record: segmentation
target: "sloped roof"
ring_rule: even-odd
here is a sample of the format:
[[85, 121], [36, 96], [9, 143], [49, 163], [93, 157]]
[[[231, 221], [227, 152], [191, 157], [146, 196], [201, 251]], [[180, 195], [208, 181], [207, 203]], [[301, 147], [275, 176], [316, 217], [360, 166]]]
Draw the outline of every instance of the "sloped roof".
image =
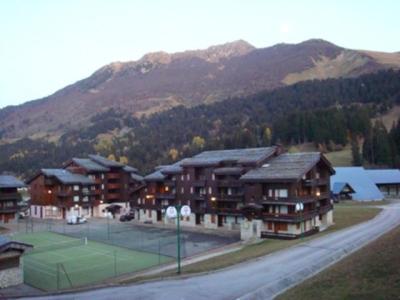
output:
[[376, 169], [372, 170], [364, 170], [366, 171], [368, 175], [375, 184], [400, 184], [400, 171], [397, 169]]
[[132, 179], [136, 180], [137, 181], [143, 181], [144, 179], [144, 177], [135, 173], [131, 173], [130, 175]]
[[89, 155], [89, 158], [95, 161], [95, 162], [107, 167], [124, 167], [125, 165], [121, 163], [111, 160], [108, 159], [99, 155]]
[[239, 149], [225, 150], [205, 151], [191, 158], [186, 159], [182, 164], [184, 166], [196, 166], [213, 165], [217, 165], [223, 162], [232, 162], [242, 164], [256, 163], [260, 161], [273, 155], [276, 151], [276, 147], [266, 147], [262, 148], [251, 148]]
[[137, 173], [138, 171], [139, 170], [133, 167], [128, 165], [125, 165], [123, 168], [123, 170], [129, 173]]
[[0, 175], [0, 188], [16, 188], [25, 187], [25, 185], [24, 183], [13, 176], [7, 175]]
[[145, 176], [144, 179], [146, 181], [160, 181], [164, 180], [166, 176], [163, 174], [162, 174], [160, 170], [156, 170], [156, 171]]
[[67, 184], [80, 184], [87, 185], [94, 184], [94, 181], [90, 178], [86, 176], [80, 174], [76, 174], [72, 173], [67, 170], [63, 169], [41, 169], [41, 171], [45, 176], [58, 178], [57, 179], [62, 183]]
[[8, 238], [9, 237], [4, 236], [0, 236], [0, 253], [11, 250], [16, 250], [22, 252], [23, 252], [28, 249], [33, 248], [33, 246], [29, 244], [13, 241]]
[[350, 189], [351, 193], [354, 193], [354, 189], [351, 186], [351, 185], [346, 182], [335, 182], [333, 185], [332, 190], [333, 194], [335, 194], [336, 195], [341, 193], [346, 186]]
[[375, 184], [370, 178], [366, 170], [362, 167], [335, 167], [336, 174], [331, 177], [331, 190], [333, 190], [335, 183], [340, 182], [345, 182], [349, 184], [353, 188], [355, 192], [352, 196], [353, 200], [364, 201], [376, 201], [384, 199], [384, 197]]
[[262, 167], [251, 170], [242, 176], [240, 179], [246, 181], [264, 181], [287, 180], [291, 181], [300, 179], [303, 175], [309, 171], [313, 166], [319, 162], [321, 158], [321, 154], [318, 152], [306, 152], [304, 153], [286, 153], [274, 158]]
[[97, 172], [105, 172], [109, 171], [109, 168], [97, 163], [94, 160], [90, 159], [74, 158], [71, 160], [81, 167], [88, 171]]

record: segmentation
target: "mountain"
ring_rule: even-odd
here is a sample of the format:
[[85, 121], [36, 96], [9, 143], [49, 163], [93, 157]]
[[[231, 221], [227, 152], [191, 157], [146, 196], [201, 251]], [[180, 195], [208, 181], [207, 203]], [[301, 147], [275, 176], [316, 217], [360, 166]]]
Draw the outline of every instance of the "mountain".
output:
[[256, 48], [246, 42], [241, 40], [200, 50], [188, 51], [172, 54], [161, 52], [147, 54], [137, 61], [129, 62], [115, 62], [100, 68], [89, 77], [68, 86], [47, 97], [0, 110], [0, 136], [7, 139], [26, 137], [42, 137], [48, 135], [59, 135], [71, 129], [79, 129], [90, 125], [92, 117], [112, 108], [116, 111], [127, 112], [136, 117], [162, 111], [179, 105], [190, 106], [213, 103], [232, 97], [246, 96], [265, 90], [269, 90], [307, 80], [346, 77], [353, 77], [383, 69], [400, 68], [400, 54], [351, 50], [340, 47], [323, 40], [314, 39], [297, 44], [280, 44], [265, 48]]

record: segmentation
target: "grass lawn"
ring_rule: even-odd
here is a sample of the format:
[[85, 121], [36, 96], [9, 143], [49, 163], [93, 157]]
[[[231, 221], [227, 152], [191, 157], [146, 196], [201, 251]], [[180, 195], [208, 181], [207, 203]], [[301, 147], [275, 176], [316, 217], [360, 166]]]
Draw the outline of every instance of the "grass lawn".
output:
[[347, 147], [340, 151], [338, 151], [330, 152], [325, 154], [325, 155], [332, 164], [334, 166], [352, 166], [352, 156], [350, 147]]
[[[248, 245], [237, 251], [227, 254], [222, 255], [186, 266], [182, 267], [182, 272], [187, 274], [192, 273], [206, 272], [226, 267], [271, 253], [297, 244], [323, 235], [338, 230], [357, 224], [375, 217], [381, 210], [381, 209], [364, 205], [358, 205], [336, 204], [334, 211], [334, 220], [335, 224], [324, 231], [314, 235], [302, 239], [288, 240], [282, 240], [266, 239], [259, 243]], [[147, 279], [173, 275], [175, 271], [168, 271], [157, 275], [145, 278], [141, 278], [127, 279], [123, 281], [124, 283], [138, 281], [143, 279]]]
[[92, 241], [84, 242], [74, 238], [50, 232], [39, 232], [41, 233], [17, 234], [12, 237], [16, 240], [34, 245], [33, 251], [23, 256], [24, 274], [24, 282], [37, 288], [47, 291], [52, 291], [60, 289], [71, 288], [91, 284], [123, 274], [134, 272], [167, 262], [171, 261], [171, 258], [165, 256], [144, 252], [136, 251]]
[[297, 299], [295, 300], [322, 299], [328, 300], [341, 299], [400, 299], [400, 227], [397, 227], [377, 240], [366, 246], [310, 279], [280, 295], [277, 299], [282, 300]]

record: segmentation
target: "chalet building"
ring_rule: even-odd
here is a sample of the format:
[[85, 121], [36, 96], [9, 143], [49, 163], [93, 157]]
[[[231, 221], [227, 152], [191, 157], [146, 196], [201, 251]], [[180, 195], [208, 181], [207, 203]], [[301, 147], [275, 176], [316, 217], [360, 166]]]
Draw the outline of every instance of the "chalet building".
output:
[[94, 216], [102, 216], [107, 209], [111, 209], [115, 212], [123, 213], [129, 210], [129, 203], [134, 200], [137, 200], [139, 191], [144, 187], [144, 182], [143, 177], [138, 174], [138, 170], [132, 167], [103, 157], [98, 155], [89, 155], [89, 158], [74, 158], [65, 164], [64, 168], [73, 173], [87, 176], [94, 181], [94, 204], [95, 209]]
[[309, 153], [286, 153], [273, 158], [265, 164], [246, 173], [239, 180], [244, 183], [245, 204], [242, 209], [244, 215], [249, 220], [256, 221], [245, 225], [241, 233], [243, 239], [252, 235], [255, 227], [257, 237], [270, 237], [293, 238], [313, 233], [330, 226], [333, 222], [333, 206], [330, 197], [330, 177], [335, 172], [327, 160], [321, 153], [311, 152]]
[[[155, 171], [145, 177], [147, 187], [141, 191], [139, 198], [132, 205], [136, 210], [136, 218], [142, 221], [161, 222], [169, 222], [164, 216], [165, 208], [171, 205], [190, 205], [192, 212], [191, 216], [182, 218], [182, 225], [191, 226], [202, 226], [210, 228], [240, 229], [244, 223], [256, 221], [260, 224], [258, 231], [260, 236], [265, 236], [296, 237], [300, 235], [314, 232], [332, 223], [332, 208], [329, 190], [330, 177], [334, 172], [328, 161], [319, 153], [284, 154], [281, 147], [207, 151], [190, 158], [183, 159], [172, 165], [158, 167]], [[297, 203], [301, 203], [305, 206], [302, 212], [294, 211]]]
[[94, 215], [94, 207], [96, 206], [95, 193], [95, 184], [94, 180], [86, 176], [80, 174], [76, 174], [64, 169], [43, 169], [28, 181], [31, 197], [31, 202], [30, 213], [32, 217], [43, 218], [49, 218], [64, 219], [72, 215], [89, 217]]
[[33, 245], [12, 241], [7, 238], [3, 236], [0, 236], [0, 289], [5, 288], [11, 286], [18, 285], [23, 283], [23, 268], [20, 262], [21, 257], [24, 252], [31, 249]]
[[6, 223], [17, 218], [18, 208], [18, 204], [22, 199], [18, 189], [25, 187], [25, 184], [21, 181], [12, 176], [6, 175], [0, 175], [0, 223]]

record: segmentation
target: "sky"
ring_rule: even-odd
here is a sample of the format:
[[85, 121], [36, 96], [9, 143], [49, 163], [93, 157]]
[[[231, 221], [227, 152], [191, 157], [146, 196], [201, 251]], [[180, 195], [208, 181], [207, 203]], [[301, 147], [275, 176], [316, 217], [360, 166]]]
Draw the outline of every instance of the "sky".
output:
[[389, 52], [400, 51], [400, 1], [394, 0], [390, 1], [348, 0], [344, 1], [256, 0], [135, 0], [0, 0], [0, 108], [47, 96], [64, 87], [88, 76], [101, 67], [112, 62], [137, 60], [146, 53], [158, 51], [174, 52], [192, 49], [202, 49], [214, 45], [242, 39], [257, 47], [265, 47], [280, 43], [296, 43], [312, 38], [321, 38], [347, 48], [375, 50]]

